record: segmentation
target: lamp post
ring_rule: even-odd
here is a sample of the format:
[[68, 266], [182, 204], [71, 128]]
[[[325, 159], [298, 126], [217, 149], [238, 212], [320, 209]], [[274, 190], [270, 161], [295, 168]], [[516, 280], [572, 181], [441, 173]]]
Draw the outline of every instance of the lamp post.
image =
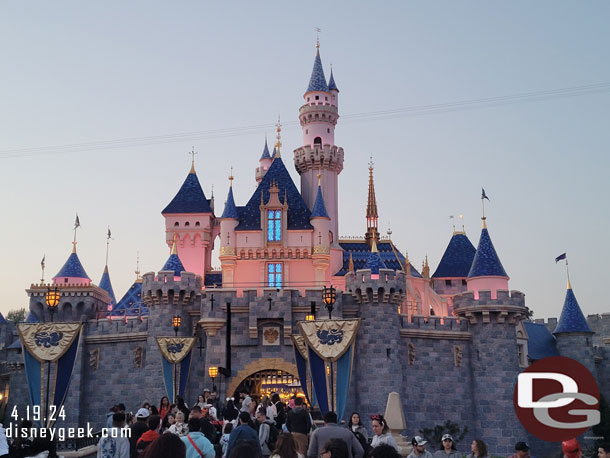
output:
[[[53, 322], [54, 314], [59, 304], [61, 294], [56, 286], [54, 289], [49, 288], [45, 296], [45, 302], [49, 309], [51, 316], [51, 322]], [[47, 360], [47, 374], [46, 387], [45, 408], [45, 412], [46, 418], [49, 418], [49, 402], [50, 384], [50, 380], [51, 362]]]
[[[174, 364], [174, 372], [173, 391], [173, 395], [174, 403], [177, 398], [177, 395], [179, 391], [178, 383], [177, 368], [177, 364]], [[176, 314], [172, 318], [172, 324], [175, 332], [176, 338], [181, 325], [181, 316]]]
[[210, 377], [212, 380], [212, 389], [215, 393], [216, 390], [215, 381], [215, 379], [218, 374], [218, 367], [214, 366], [210, 366], [208, 369], [208, 373]]
[[172, 319], [172, 323], [175, 333], [176, 337], [177, 335], [181, 325], [181, 316], [179, 315], [174, 315]]
[[334, 308], [334, 305], [336, 301], [336, 290], [331, 284], [330, 287], [324, 287], [322, 296], [323, 302], [329, 314], [329, 319], [332, 319], [332, 312]]
[[46, 305], [48, 306], [51, 316], [51, 322], [53, 322], [54, 313], [57, 309], [60, 299], [61, 294], [56, 286], [54, 289], [49, 288], [45, 296]]

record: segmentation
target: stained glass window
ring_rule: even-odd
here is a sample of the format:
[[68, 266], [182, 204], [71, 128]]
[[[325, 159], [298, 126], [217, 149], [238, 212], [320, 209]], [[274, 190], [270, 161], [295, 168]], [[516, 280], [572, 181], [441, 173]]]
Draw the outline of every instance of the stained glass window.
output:
[[282, 288], [282, 263], [269, 263], [268, 266], [268, 287]]
[[268, 241], [281, 241], [281, 226], [282, 228], [281, 219], [281, 210], [268, 210], [268, 216], [267, 214], [268, 224]]

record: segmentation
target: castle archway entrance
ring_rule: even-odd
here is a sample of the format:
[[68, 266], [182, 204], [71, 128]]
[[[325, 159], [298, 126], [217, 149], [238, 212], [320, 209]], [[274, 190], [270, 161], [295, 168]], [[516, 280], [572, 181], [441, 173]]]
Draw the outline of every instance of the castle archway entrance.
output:
[[256, 397], [260, 400], [263, 395], [270, 395], [277, 392], [284, 402], [295, 394], [302, 393], [296, 365], [288, 362], [281, 358], [262, 358], [247, 365], [241, 370], [236, 375], [228, 386], [226, 395], [229, 397], [233, 396], [238, 397], [240, 391], [243, 390]]

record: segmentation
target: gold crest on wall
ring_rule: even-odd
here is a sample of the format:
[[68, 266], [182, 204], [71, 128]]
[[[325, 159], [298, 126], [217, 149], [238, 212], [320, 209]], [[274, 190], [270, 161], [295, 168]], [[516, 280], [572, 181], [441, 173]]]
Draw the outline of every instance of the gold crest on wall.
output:
[[272, 327], [262, 327], [263, 339], [263, 345], [266, 346], [280, 345], [280, 328], [276, 326]]

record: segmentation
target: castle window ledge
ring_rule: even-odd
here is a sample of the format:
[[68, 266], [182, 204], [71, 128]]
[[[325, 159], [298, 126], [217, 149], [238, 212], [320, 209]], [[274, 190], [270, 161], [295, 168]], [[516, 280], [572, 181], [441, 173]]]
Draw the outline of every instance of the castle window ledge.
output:
[[146, 341], [148, 336], [148, 332], [139, 332], [135, 333], [115, 334], [109, 334], [94, 336], [85, 336], [85, 344], [95, 344], [114, 343], [127, 342], [142, 341]]
[[400, 336], [403, 338], [421, 338], [441, 340], [441, 339], [462, 340], [472, 340], [472, 332], [456, 331], [444, 331], [440, 330], [418, 329], [400, 329]]
[[226, 320], [223, 318], [205, 318], [198, 321], [199, 326], [205, 330], [207, 337], [214, 337], [221, 328], [225, 326]]

